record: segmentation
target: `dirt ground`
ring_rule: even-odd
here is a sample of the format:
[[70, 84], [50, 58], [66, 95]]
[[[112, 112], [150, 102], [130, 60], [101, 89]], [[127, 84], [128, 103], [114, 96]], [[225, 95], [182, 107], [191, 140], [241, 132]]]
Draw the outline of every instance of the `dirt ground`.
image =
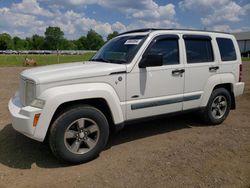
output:
[[93, 187], [246, 187], [250, 188], [250, 63], [244, 63], [244, 79], [246, 84], [245, 94], [237, 99], [237, 110], [231, 112], [226, 121], [222, 124], [218, 126], [204, 126], [197, 118], [197, 114], [189, 114], [141, 123], [127, 126], [123, 131], [116, 135], [112, 136], [106, 149], [97, 159], [88, 163], [76, 166], [69, 166], [59, 163], [54, 157], [46, 145], [29, 139], [13, 130], [7, 108], [8, 101], [18, 87], [18, 75], [23, 68], [0, 68], [0, 183], [0, 187]]

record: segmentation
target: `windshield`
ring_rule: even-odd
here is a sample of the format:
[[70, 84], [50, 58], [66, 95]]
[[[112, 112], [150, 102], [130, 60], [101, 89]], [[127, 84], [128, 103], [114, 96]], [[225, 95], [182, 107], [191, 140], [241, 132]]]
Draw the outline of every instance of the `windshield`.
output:
[[137, 35], [139, 36], [133, 35], [135, 36], [127, 36], [114, 38], [101, 48], [97, 53], [91, 60], [92, 61], [98, 61], [112, 63], [121, 64], [125, 64], [130, 63], [136, 54], [143, 43], [146, 37], [145, 35]]

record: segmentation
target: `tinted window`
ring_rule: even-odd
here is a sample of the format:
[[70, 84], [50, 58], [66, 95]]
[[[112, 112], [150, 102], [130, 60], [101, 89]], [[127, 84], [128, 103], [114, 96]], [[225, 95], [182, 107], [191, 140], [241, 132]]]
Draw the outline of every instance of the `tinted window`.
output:
[[219, 47], [221, 58], [222, 61], [229, 61], [236, 60], [236, 54], [235, 49], [233, 43], [231, 39], [222, 38], [218, 38], [216, 39]]
[[179, 64], [179, 54], [178, 39], [161, 39], [157, 41], [151, 46], [151, 47], [148, 52], [148, 54], [162, 54], [163, 56], [163, 65]]
[[212, 48], [211, 41], [210, 39], [203, 38], [205, 39], [200, 39], [196, 37], [197, 38], [192, 39], [190, 38], [185, 39], [186, 52], [187, 60], [188, 63], [198, 63], [207, 62], [211, 62], [214, 60]]

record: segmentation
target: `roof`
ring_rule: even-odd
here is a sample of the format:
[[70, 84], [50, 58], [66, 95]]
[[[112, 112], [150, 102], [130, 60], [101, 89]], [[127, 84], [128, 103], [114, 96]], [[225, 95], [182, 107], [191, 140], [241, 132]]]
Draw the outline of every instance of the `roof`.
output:
[[237, 40], [250, 40], [250, 31], [246, 32], [242, 32], [232, 34], [236, 37]]
[[224, 32], [212, 31], [202, 30], [186, 29], [172, 29], [156, 28], [142, 28], [144, 29], [140, 29], [128, 31], [120, 34], [119, 35], [134, 33], [145, 32], [160, 31], [172, 31], [170, 30], [177, 31], [192, 31], [207, 32], [220, 33], [227, 34], [231, 34], [229, 33]]

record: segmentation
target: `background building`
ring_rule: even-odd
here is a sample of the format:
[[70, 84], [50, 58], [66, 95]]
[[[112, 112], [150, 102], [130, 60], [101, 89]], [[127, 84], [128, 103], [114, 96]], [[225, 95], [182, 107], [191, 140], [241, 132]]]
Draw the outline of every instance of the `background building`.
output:
[[234, 33], [234, 35], [236, 38], [238, 42], [242, 56], [245, 57], [250, 57], [250, 31], [248, 32], [246, 32]]

